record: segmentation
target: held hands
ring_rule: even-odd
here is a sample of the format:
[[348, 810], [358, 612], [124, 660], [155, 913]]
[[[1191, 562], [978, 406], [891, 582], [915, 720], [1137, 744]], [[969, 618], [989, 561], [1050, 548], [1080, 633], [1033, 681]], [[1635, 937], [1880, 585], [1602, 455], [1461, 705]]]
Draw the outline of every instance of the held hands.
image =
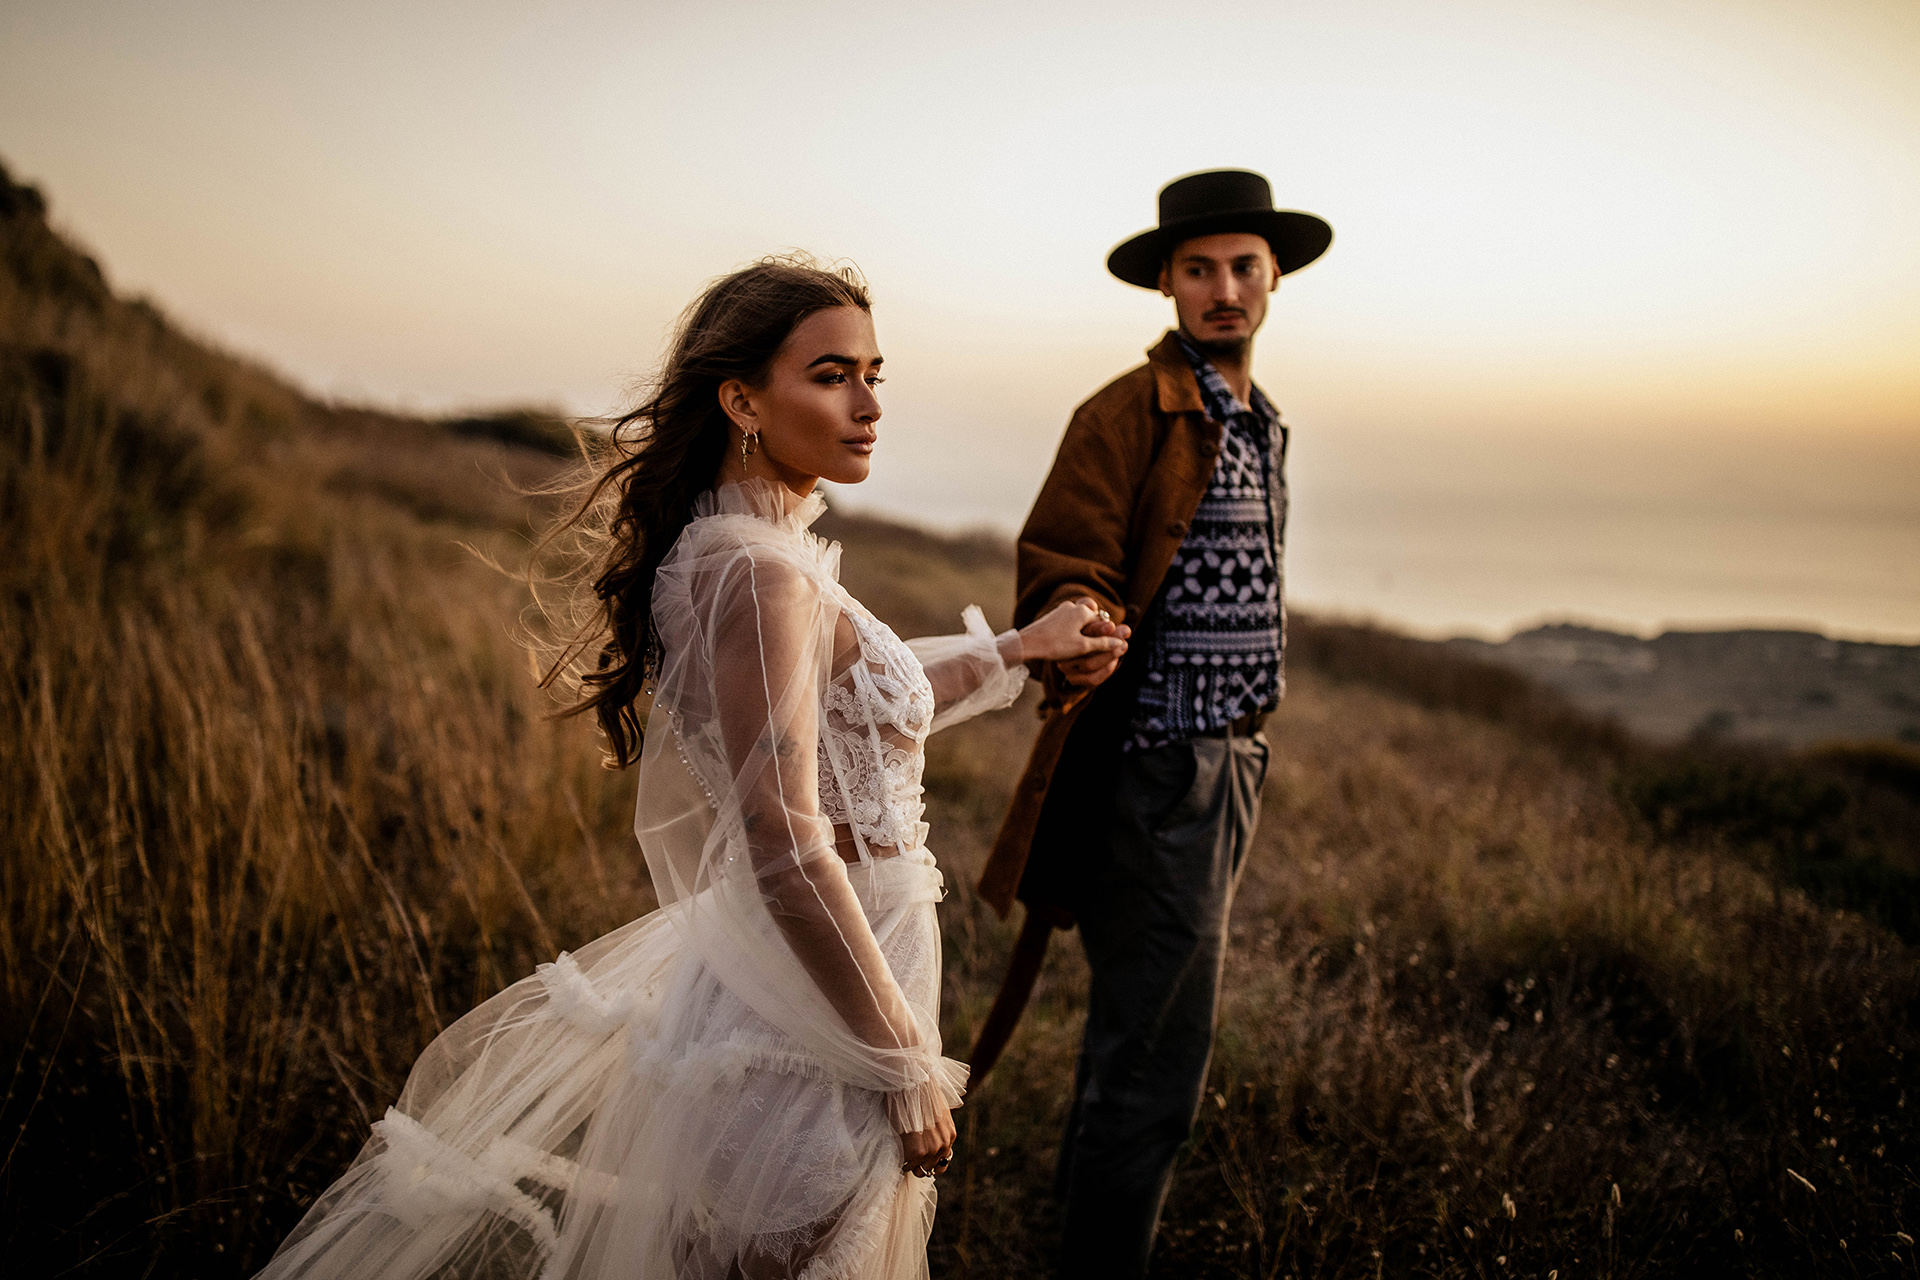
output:
[[1063, 602], [1019, 632], [1024, 660], [1049, 660], [1057, 663], [1063, 677], [1071, 684], [1085, 688], [1096, 686], [1112, 675], [1126, 651], [1131, 628], [1114, 620], [1092, 597]]
[[901, 1135], [903, 1154], [902, 1171], [918, 1177], [932, 1177], [945, 1171], [952, 1156], [957, 1134], [950, 1112], [943, 1108], [937, 1123], [931, 1128]]

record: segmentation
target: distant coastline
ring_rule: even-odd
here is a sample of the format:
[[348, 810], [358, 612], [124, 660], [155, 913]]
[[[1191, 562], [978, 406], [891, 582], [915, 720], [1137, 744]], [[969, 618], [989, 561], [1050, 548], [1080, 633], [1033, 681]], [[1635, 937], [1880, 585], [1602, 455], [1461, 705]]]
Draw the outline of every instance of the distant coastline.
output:
[[1831, 741], [1890, 740], [1920, 747], [1920, 646], [1835, 640], [1810, 631], [1751, 629], [1711, 631], [1672, 630], [1648, 639], [1583, 625], [1551, 624], [1521, 632], [1501, 643], [1459, 638], [1448, 642], [1451, 647], [1517, 670], [1557, 690], [1585, 711], [1612, 717], [1638, 735], [1659, 742], [1719, 740], [1798, 748]]

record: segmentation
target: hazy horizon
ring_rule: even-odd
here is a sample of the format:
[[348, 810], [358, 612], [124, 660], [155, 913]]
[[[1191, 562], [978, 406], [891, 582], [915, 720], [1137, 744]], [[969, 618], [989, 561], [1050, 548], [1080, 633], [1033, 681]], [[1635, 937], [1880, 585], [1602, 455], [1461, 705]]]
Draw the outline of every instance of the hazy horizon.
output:
[[813, 4], [265, 7], [222, 0], [177, 7], [28, 0], [0, 12], [0, 159], [49, 194], [56, 223], [101, 257], [116, 288], [149, 295], [191, 329], [277, 367], [316, 393], [429, 413], [519, 402], [604, 413], [649, 369], [673, 318], [706, 278], [790, 245], [857, 261], [873, 282], [889, 380], [874, 480], [841, 502], [942, 527], [1018, 525], [1074, 404], [1134, 362], [1169, 322], [1165, 300], [1104, 276], [1106, 249], [1153, 221], [1156, 188], [1179, 173], [1230, 164], [1266, 172], [1280, 204], [1325, 215], [1337, 233], [1327, 258], [1284, 283], [1259, 345], [1255, 374], [1294, 425], [1289, 590], [1299, 603], [1439, 633], [1501, 634], [1546, 618], [1574, 618], [1644, 632], [1668, 625], [1796, 624], [1850, 637], [1920, 641], [1920, 118], [1920, 7], [1891, 0], [1845, 0], [1813, 10], [1775, 0], [1373, 2], [1333, 10], [1225, 3], [1196, 16], [1153, 6], [908, 5], [865, 16]]

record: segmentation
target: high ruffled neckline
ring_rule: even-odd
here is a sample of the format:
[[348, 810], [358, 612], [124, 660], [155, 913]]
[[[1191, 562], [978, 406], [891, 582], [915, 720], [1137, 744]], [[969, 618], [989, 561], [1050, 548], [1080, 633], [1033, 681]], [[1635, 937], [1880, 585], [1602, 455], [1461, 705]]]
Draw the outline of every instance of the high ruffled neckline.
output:
[[750, 515], [803, 534], [826, 510], [826, 500], [817, 488], [804, 498], [783, 485], [759, 478], [750, 478], [743, 481], [727, 483], [698, 495], [694, 508], [695, 518], [722, 515]]

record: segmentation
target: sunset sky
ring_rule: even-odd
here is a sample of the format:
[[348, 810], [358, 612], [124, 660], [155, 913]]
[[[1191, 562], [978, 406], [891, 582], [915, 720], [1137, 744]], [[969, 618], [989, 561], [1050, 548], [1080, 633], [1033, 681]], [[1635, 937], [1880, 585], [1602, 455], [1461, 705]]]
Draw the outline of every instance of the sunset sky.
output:
[[0, 160], [48, 192], [58, 224], [101, 256], [118, 288], [150, 294], [183, 323], [329, 394], [431, 411], [518, 401], [602, 413], [648, 370], [677, 311], [709, 276], [788, 246], [855, 261], [872, 280], [889, 375], [875, 480], [841, 500], [945, 526], [1019, 524], [1073, 405], [1139, 358], [1171, 317], [1167, 302], [1104, 275], [1105, 251], [1153, 221], [1155, 190], [1182, 172], [1233, 165], [1266, 172], [1281, 204], [1326, 216], [1337, 233], [1327, 258], [1284, 283], [1258, 350], [1255, 374], [1295, 427], [1289, 585], [1298, 601], [1438, 632], [1500, 633], [1549, 617], [1637, 628], [1758, 622], [1810, 625], [1841, 635], [1920, 641], [1920, 2], [1905, 0], [1174, 4], [294, 4], [11, 0], [0, 11]]

